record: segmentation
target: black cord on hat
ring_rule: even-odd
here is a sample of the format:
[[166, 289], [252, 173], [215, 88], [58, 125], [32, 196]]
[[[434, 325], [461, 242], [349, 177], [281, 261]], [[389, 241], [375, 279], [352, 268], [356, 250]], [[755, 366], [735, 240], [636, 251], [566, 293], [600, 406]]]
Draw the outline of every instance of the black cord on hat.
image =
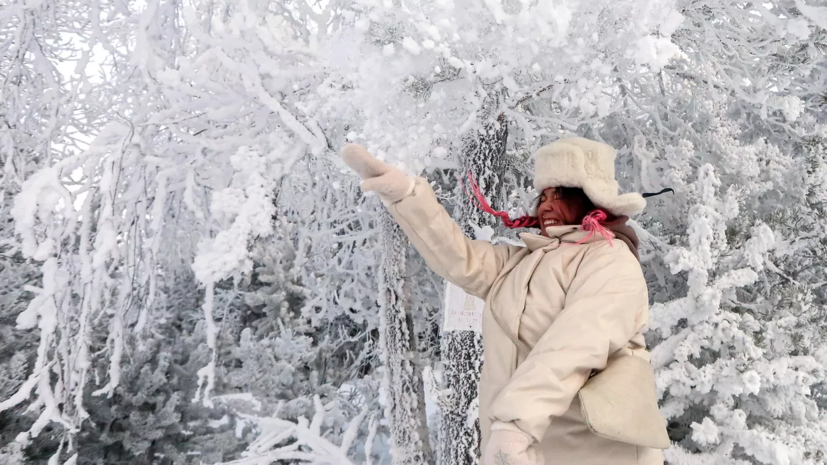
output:
[[665, 188], [660, 191], [655, 193], [643, 193], [641, 194], [643, 198], [647, 198], [657, 196], [665, 193], [670, 192], [674, 194], [674, 189], [670, 188]]

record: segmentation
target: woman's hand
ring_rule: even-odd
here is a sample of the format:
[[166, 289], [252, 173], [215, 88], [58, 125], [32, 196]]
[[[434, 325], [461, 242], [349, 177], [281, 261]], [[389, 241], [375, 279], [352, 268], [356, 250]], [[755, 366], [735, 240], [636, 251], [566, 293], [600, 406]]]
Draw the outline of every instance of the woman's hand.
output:
[[482, 465], [544, 465], [544, 460], [542, 453], [536, 449], [534, 438], [520, 430], [516, 425], [497, 422], [492, 427], [491, 432], [483, 458]]
[[371, 156], [363, 146], [356, 144], [348, 144], [341, 151], [342, 160], [363, 179], [361, 186], [363, 192], [375, 191], [386, 205], [398, 202], [413, 192], [414, 180], [400, 170]]

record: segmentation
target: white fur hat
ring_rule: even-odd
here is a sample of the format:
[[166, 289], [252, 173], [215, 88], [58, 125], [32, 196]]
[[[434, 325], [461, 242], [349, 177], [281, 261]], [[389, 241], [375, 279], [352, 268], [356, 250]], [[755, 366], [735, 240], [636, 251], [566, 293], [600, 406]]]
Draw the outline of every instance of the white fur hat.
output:
[[534, 185], [538, 193], [549, 187], [576, 187], [582, 189], [595, 206], [605, 209], [617, 216], [631, 216], [639, 213], [646, 207], [646, 201], [639, 193], [618, 194], [619, 186], [615, 178], [614, 165], [616, 150], [607, 144], [577, 137], [558, 140], [539, 149], [535, 155], [535, 170]]

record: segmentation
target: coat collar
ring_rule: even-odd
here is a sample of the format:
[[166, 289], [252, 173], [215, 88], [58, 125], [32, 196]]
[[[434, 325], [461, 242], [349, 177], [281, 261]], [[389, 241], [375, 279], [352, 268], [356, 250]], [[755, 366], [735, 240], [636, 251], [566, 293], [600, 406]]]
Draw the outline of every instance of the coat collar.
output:
[[604, 239], [600, 234], [593, 234], [589, 237], [590, 233], [581, 229], [580, 225], [565, 225], [563, 226], [554, 226], [546, 228], [549, 237], [542, 236], [538, 234], [528, 233], [523, 233], [519, 234], [520, 238], [531, 252], [553, 244], [566, 243], [589, 243]]

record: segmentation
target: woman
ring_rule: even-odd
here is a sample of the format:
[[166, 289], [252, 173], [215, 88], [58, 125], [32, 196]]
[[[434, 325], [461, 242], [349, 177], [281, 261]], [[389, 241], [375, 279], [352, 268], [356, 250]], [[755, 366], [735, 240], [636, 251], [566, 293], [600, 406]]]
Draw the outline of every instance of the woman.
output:
[[646, 206], [641, 194], [619, 194], [614, 175], [615, 151], [610, 146], [581, 138], [563, 139], [540, 149], [536, 155], [534, 185], [541, 194], [536, 213], [540, 234], [521, 233], [525, 247], [491, 244], [485, 241], [468, 240], [439, 203], [426, 180], [412, 177], [372, 157], [362, 146], [348, 144], [342, 151], [343, 160], [363, 178], [362, 190], [375, 191], [430, 267], [442, 277], [486, 302], [483, 323], [484, 359], [480, 388], [483, 465], [662, 465], [662, 451], [608, 439], [592, 432], [584, 419], [578, 394], [592, 373], [603, 369], [619, 357], [632, 356], [650, 360], [642, 333], [648, 323], [648, 292], [637, 258], [637, 237], [625, 221]]

